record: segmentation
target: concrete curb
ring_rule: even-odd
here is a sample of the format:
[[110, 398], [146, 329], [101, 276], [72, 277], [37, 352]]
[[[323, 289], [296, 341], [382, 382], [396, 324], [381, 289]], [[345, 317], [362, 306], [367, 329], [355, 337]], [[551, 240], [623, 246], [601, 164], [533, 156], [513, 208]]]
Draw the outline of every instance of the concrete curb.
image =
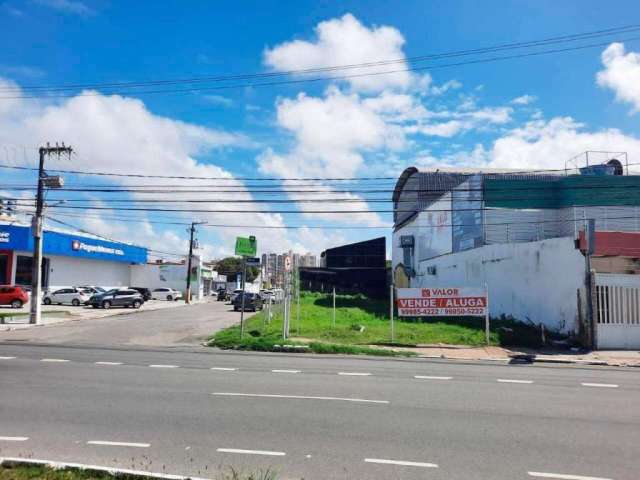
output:
[[38, 459], [28, 459], [13, 457], [0, 458], [0, 466], [46, 466], [55, 469], [76, 469], [88, 472], [107, 473], [117, 477], [126, 475], [146, 479], [148, 478], [170, 480], [209, 480], [201, 477], [194, 477], [143, 471], [139, 470], [124, 469], [77, 463], [62, 462]]

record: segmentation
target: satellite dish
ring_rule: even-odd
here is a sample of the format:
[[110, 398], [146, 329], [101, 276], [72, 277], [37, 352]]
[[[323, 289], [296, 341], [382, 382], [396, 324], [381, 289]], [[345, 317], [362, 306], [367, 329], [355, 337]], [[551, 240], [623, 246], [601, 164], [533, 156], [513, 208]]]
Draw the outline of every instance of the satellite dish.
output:
[[617, 159], [611, 159], [605, 164], [614, 168], [614, 175], [623, 175], [623, 166], [621, 162]]

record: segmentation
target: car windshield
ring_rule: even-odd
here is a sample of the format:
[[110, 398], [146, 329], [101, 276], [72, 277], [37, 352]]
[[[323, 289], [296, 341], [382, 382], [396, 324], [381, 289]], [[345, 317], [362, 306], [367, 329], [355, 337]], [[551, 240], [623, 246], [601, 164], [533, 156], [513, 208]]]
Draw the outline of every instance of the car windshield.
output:
[[120, 290], [117, 289], [111, 289], [102, 293], [109, 294], [114, 294]]

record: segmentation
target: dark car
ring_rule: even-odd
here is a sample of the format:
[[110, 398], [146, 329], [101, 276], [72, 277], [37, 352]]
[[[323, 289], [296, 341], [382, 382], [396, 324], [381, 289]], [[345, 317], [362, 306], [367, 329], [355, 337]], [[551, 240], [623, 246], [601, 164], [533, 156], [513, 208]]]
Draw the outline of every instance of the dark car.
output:
[[226, 290], [227, 289], [218, 289], [217, 292], [217, 301], [226, 301], [228, 298], [228, 294]]
[[144, 299], [141, 293], [133, 289], [114, 289], [103, 293], [94, 295], [86, 303], [94, 308], [100, 308], [108, 309], [112, 307], [127, 307], [139, 308], [143, 305]]
[[[261, 296], [255, 293], [245, 292], [244, 295], [244, 311], [253, 311], [262, 310], [264, 302]], [[242, 293], [239, 293], [233, 301], [234, 311], [240, 311], [242, 308]]]
[[139, 287], [131, 287], [132, 290], [135, 290], [139, 292], [142, 296], [145, 302], [151, 300], [152, 296], [151, 290], [147, 288]]
[[21, 308], [24, 304], [28, 302], [29, 298], [28, 294], [22, 287], [18, 286], [0, 286], [0, 305], [11, 305], [12, 308]]

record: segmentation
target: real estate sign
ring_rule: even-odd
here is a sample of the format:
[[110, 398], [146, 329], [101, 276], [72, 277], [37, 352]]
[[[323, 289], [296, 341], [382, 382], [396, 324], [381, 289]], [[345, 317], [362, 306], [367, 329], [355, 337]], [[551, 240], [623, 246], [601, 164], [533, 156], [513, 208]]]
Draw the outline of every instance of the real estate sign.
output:
[[237, 237], [235, 247], [235, 255], [250, 257], [255, 257], [257, 250], [257, 242], [254, 236], [247, 237]]
[[487, 316], [488, 298], [486, 289], [474, 287], [435, 288], [429, 287], [427, 288], [397, 288], [397, 306], [399, 316], [411, 316], [415, 317], [428, 316]]

